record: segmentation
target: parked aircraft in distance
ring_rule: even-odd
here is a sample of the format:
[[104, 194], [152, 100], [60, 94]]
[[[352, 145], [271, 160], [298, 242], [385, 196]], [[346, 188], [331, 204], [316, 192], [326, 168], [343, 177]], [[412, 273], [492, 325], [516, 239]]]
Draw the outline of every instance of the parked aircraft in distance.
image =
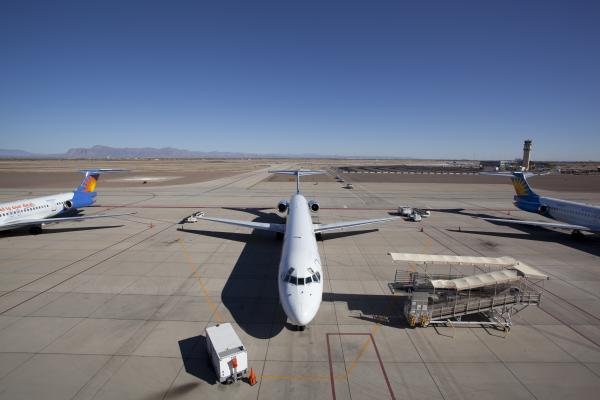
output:
[[29, 227], [31, 233], [38, 234], [42, 232], [42, 225], [53, 223], [91, 219], [113, 217], [133, 214], [128, 213], [105, 215], [73, 216], [61, 216], [76, 212], [80, 208], [89, 206], [94, 203], [97, 194], [95, 190], [100, 173], [125, 171], [118, 169], [88, 169], [80, 171], [86, 175], [80, 186], [73, 192], [60, 193], [47, 196], [0, 203], [0, 230], [8, 230], [18, 228]]
[[[533, 191], [526, 180], [526, 175], [522, 172], [513, 172], [511, 179], [516, 192], [514, 199], [514, 205], [520, 209], [529, 212], [535, 213], [564, 223], [559, 223], [491, 218], [480, 218], [488, 221], [512, 224], [517, 224], [572, 230], [573, 236], [581, 236], [583, 231], [600, 232], [600, 207], [592, 205], [552, 198], [540, 196]], [[501, 175], [506, 176], [506, 174], [492, 174], [495, 175]], [[534, 174], [528, 174], [529, 177]]]
[[300, 176], [325, 173], [319, 170], [277, 170], [270, 173], [296, 175], [296, 192], [289, 200], [283, 200], [278, 203], [278, 210], [283, 213], [287, 211], [287, 224], [261, 223], [202, 216], [198, 218], [250, 228], [272, 231], [283, 236], [283, 247], [278, 272], [278, 288], [280, 300], [284, 311], [291, 322], [301, 330], [314, 318], [322, 301], [323, 285], [322, 266], [315, 235], [323, 232], [395, 220], [400, 217], [392, 217], [325, 224], [313, 224], [310, 212], [316, 212], [319, 208], [318, 202], [314, 200], [307, 201], [305, 197], [300, 193]]

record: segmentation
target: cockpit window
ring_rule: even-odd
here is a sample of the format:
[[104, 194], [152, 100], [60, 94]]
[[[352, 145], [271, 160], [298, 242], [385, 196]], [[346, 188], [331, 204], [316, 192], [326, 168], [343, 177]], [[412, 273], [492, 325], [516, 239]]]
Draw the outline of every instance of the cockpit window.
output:
[[320, 273], [318, 272], [315, 273], [312, 269], [308, 268], [311, 273], [309, 276], [300, 278], [293, 274], [294, 272], [294, 268], [290, 268], [282, 279], [284, 282], [288, 282], [294, 285], [307, 285], [313, 282], [320, 282]]

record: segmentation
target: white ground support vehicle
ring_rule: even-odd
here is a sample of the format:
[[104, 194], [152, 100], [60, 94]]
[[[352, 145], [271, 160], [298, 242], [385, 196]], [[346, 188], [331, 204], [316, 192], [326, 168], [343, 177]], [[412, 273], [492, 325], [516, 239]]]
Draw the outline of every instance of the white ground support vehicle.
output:
[[409, 215], [409, 219], [412, 221], [418, 222], [422, 220], [422, 215], [414, 211]]
[[211, 361], [218, 379], [220, 383], [229, 383], [234, 382], [246, 376], [248, 372], [248, 360], [247, 351], [230, 323], [223, 323], [218, 325], [206, 328], [207, 349]]
[[406, 217], [410, 216], [413, 212], [413, 210], [411, 207], [407, 207], [403, 206], [404, 207], [399, 207], [398, 210], [399, 215]]
[[354, 187], [352, 183], [347, 183], [345, 186], [346, 189], [353, 189]]
[[428, 210], [420, 209], [416, 209], [416, 207], [413, 211], [421, 215], [421, 217], [426, 218], [430, 216], [431, 214], [432, 213]]

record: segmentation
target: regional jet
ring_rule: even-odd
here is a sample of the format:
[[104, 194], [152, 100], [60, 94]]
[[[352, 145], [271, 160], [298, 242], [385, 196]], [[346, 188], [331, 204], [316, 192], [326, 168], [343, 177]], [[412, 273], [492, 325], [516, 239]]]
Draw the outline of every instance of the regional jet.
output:
[[42, 226], [46, 224], [63, 222], [112, 217], [131, 214], [132, 213], [104, 215], [74, 216], [66, 216], [76, 212], [80, 208], [89, 206], [94, 203], [97, 194], [95, 190], [100, 173], [125, 171], [116, 169], [88, 169], [80, 171], [86, 175], [80, 186], [73, 192], [60, 193], [47, 196], [0, 203], [0, 231], [28, 227], [31, 233], [38, 234], [42, 232]]
[[312, 321], [318, 311], [322, 299], [323, 287], [323, 274], [320, 256], [317, 247], [316, 234], [329, 231], [395, 220], [400, 217], [392, 217], [325, 224], [313, 224], [310, 212], [319, 211], [319, 205], [317, 201], [313, 200], [308, 201], [300, 192], [300, 176], [325, 173], [320, 170], [277, 170], [268, 172], [279, 174], [296, 175], [296, 193], [288, 200], [283, 200], [278, 203], [278, 210], [283, 213], [287, 211], [287, 223], [283, 224], [251, 222], [203, 216], [198, 217], [202, 219], [250, 228], [276, 232], [279, 236], [283, 235], [283, 247], [278, 271], [278, 288], [280, 301], [283, 309], [289, 320], [301, 330]]
[[[535, 213], [563, 223], [559, 223], [490, 218], [481, 218], [488, 221], [512, 224], [517, 224], [571, 230], [574, 236], [581, 236], [583, 231], [588, 231], [596, 233], [600, 232], [600, 207], [592, 205], [540, 196], [531, 189], [526, 179], [526, 175], [522, 172], [514, 172], [511, 179], [516, 192], [514, 199], [514, 205], [518, 208], [525, 211]], [[534, 174], [528, 174], [529, 177]]]

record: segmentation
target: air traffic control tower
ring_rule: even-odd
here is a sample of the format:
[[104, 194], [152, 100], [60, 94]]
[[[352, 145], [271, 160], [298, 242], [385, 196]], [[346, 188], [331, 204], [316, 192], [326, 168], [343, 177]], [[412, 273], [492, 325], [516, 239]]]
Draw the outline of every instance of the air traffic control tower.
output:
[[532, 140], [529, 139], [524, 141], [523, 155], [522, 160], [522, 166], [526, 172], [529, 170], [530, 162], [530, 155], [532, 144]]

